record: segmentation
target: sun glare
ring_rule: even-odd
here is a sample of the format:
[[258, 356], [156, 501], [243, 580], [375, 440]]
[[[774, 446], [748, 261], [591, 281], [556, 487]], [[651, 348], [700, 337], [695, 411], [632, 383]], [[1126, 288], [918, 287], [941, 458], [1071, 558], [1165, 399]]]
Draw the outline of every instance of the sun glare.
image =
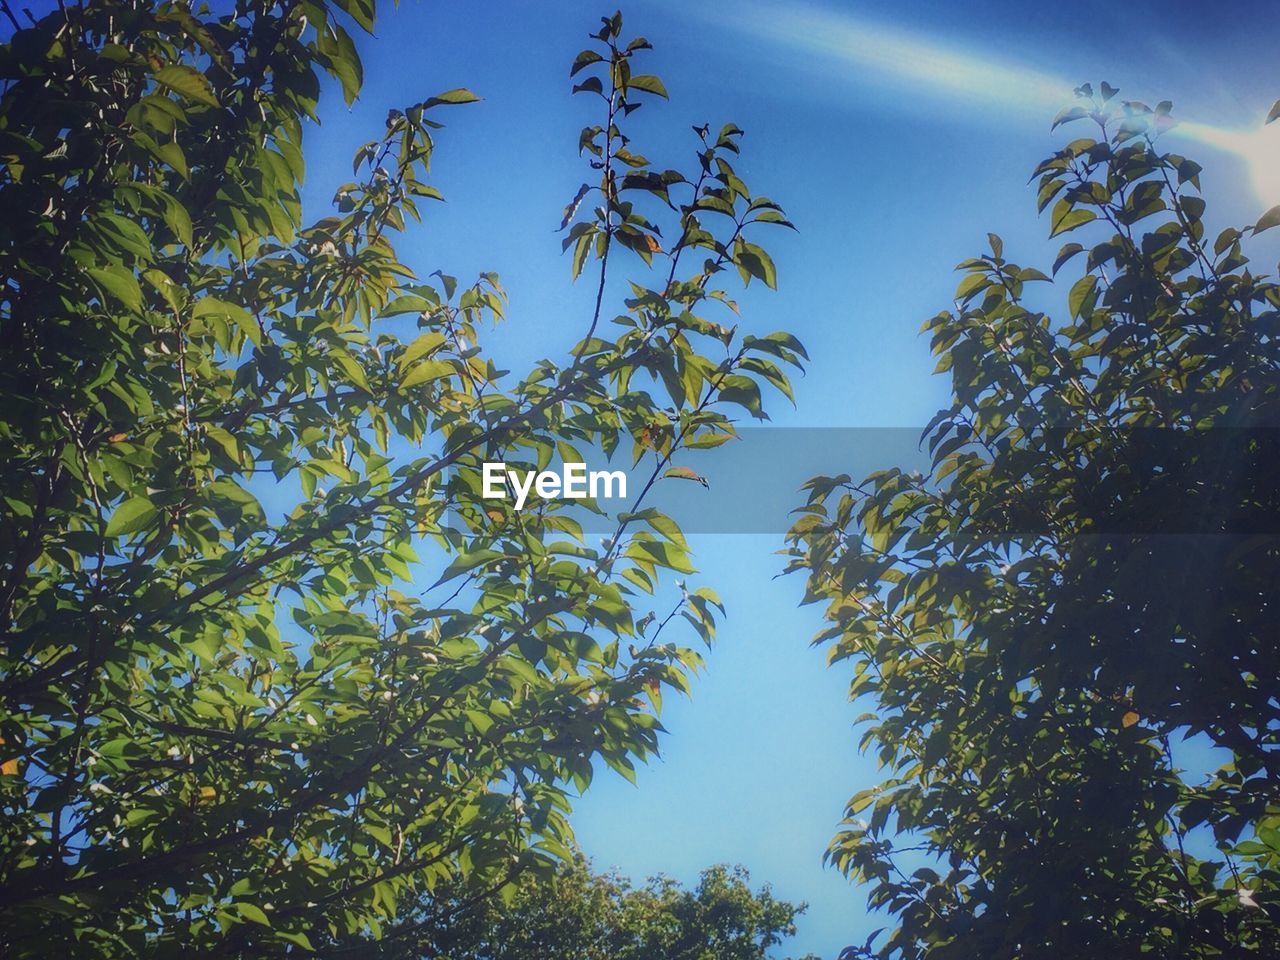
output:
[[1241, 151], [1249, 166], [1253, 187], [1268, 208], [1280, 203], [1280, 123], [1272, 123], [1259, 132], [1248, 138]]
[[1248, 131], [1229, 130], [1192, 122], [1183, 122], [1173, 129], [1177, 132], [1236, 155], [1246, 163], [1251, 186], [1266, 209], [1280, 203], [1280, 122], [1265, 126], [1258, 130]]
[[[1058, 78], [1009, 61], [1006, 57], [984, 57], [975, 52], [965, 52], [920, 34], [805, 3], [771, 5], [752, 0], [742, 0], [735, 26], [775, 43], [805, 54], [806, 60], [816, 58], [848, 67], [850, 76], [862, 81], [872, 75], [916, 89], [921, 97], [957, 97], [1021, 110], [1041, 116], [1071, 101], [1071, 85]], [[1267, 209], [1280, 203], [1280, 121], [1260, 130], [1234, 130], [1183, 120], [1173, 131], [1243, 158], [1248, 167], [1250, 185]]]

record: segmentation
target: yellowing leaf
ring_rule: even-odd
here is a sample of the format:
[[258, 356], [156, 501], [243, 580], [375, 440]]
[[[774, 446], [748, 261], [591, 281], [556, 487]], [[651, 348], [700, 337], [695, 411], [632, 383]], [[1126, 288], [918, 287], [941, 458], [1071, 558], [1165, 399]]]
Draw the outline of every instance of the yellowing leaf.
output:
[[665, 471], [664, 477], [669, 478], [690, 480], [698, 483], [705, 487], [709, 487], [707, 480], [702, 476], [691, 469], [686, 467], [672, 467]]

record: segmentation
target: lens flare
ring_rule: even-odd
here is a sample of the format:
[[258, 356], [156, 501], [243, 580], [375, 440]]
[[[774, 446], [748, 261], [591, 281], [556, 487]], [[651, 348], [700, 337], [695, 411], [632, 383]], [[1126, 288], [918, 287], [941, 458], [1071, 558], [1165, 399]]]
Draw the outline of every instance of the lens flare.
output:
[[1173, 128], [1175, 132], [1191, 137], [1210, 146], [1235, 154], [1246, 163], [1252, 187], [1260, 200], [1268, 207], [1280, 204], [1280, 121], [1253, 131], [1235, 131], [1192, 122], [1184, 122]]
[[[716, 17], [710, 5], [681, 4], [680, 13], [738, 30], [779, 49], [800, 55], [795, 63], [802, 67], [819, 65], [829, 75], [832, 67], [846, 67], [849, 78], [862, 82], [877, 81], [909, 90], [914, 102], [960, 99], [1016, 111], [1027, 116], [1043, 117], [1072, 102], [1073, 83], [1012, 61], [1005, 55], [987, 57], [953, 48], [929, 36], [805, 3], [762, 3], [757, 0], [738, 0], [731, 18]], [[1183, 120], [1170, 133], [1190, 136], [1207, 145], [1237, 155], [1248, 164], [1252, 189], [1267, 207], [1280, 203], [1280, 121], [1259, 131], [1239, 131]]]
[[1042, 116], [1046, 110], [1052, 112], [1071, 99], [1074, 84], [1013, 61], [1007, 56], [988, 59], [961, 51], [915, 32], [847, 13], [837, 12], [807, 3], [762, 3], [757, 0], [738, 0], [731, 18], [716, 17], [711, 5], [681, 5], [682, 14], [742, 32], [770, 44], [800, 54], [799, 65], [820, 65], [826, 74], [833, 64], [856, 68], [849, 76], [860, 81], [886, 82], [912, 90], [913, 99], [958, 99], [980, 104], [996, 105]]

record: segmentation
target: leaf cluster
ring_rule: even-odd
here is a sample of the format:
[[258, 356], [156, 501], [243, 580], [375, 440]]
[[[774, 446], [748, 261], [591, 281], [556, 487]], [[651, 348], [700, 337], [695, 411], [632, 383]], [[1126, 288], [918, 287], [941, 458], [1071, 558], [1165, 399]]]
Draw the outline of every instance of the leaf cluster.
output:
[[[923, 431], [932, 466], [924, 475], [888, 468], [857, 482], [846, 476], [814, 478], [791, 534], [792, 568], [807, 573], [809, 602], [825, 603], [827, 625], [815, 641], [854, 670], [850, 696], [868, 703], [863, 743], [879, 757], [886, 779], [854, 796], [828, 856], [841, 870], [870, 884], [870, 901], [895, 917], [896, 927], [848, 955], [884, 958], [1271, 957], [1280, 949], [1280, 715], [1273, 601], [1280, 565], [1275, 477], [1280, 464], [1280, 286], [1250, 268], [1244, 246], [1276, 219], [1209, 235], [1196, 162], [1164, 150], [1158, 135], [1172, 123], [1169, 106], [1122, 102], [1107, 84], [1085, 88], [1057, 123], [1092, 121], [1095, 134], [1071, 141], [1038, 166], [1038, 195], [1053, 235], [1070, 234], [1049, 274], [1011, 262], [994, 234], [986, 255], [963, 262], [954, 306], [924, 324], [954, 400]], [[1066, 305], [1045, 313], [1051, 285]]]
[[[709, 643], [722, 610], [714, 591], [667, 580], [694, 570], [679, 526], [642, 502], [682, 448], [730, 440], [735, 409], [763, 418], [762, 389], [789, 390], [783, 368], [804, 356], [788, 333], [752, 338], [703, 315], [729, 301], [710, 279], [745, 240], [714, 247], [712, 265], [686, 270], [674, 248], [663, 285], [632, 284], [613, 340], [599, 332], [609, 248], [631, 244], [634, 214], [612, 195], [597, 223], [601, 295], [576, 347], [517, 378], [497, 368], [482, 346], [487, 327], [507, 315], [506, 293], [493, 273], [466, 283], [401, 262], [393, 242], [438, 196], [428, 169], [447, 111], [479, 98], [456, 89], [390, 112], [381, 134], [360, 149], [329, 214], [307, 224], [301, 218], [302, 138], [326, 74], [354, 98], [363, 75], [353, 36], [373, 29], [371, 0], [243, 0], [217, 13], [176, 4], [93, 0], [24, 24], [0, 50], [0, 187], [8, 214], [0, 223], [0, 347], [5, 365], [0, 430], [0, 951], [7, 956], [270, 956], [309, 953], [350, 937], [393, 937], [405, 908], [461, 883], [491, 896], [570, 857], [569, 800], [604, 765], [629, 776], [658, 746], [662, 692], [686, 692], [701, 655], [666, 632], [674, 621]], [[480, 496], [479, 467], [489, 460], [529, 466], [624, 444], [653, 464], [650, 482], [600, 543], [554, 501], [522, 512]], [[641, 176], [620, 127], [636, 92], [662, 89], [619, 68], [600, 156]], [[599, 38], [611, 58], [634, 57], [615, 16]]]
[[640, 886], [615, 873], [598, 874], [578, 855], [547, 876], [522, 875], [510, 900], [470, 903], [464, 890], [448, 900], [449, 911], [442, 916], [437, 907], [413, 912], [420, 922], [414, 937], [394, 941], [352, 942], [347, 947], [362, 956], [388, 960], [409, 960], [426, 956], [468, 960], [700, 960], [711, 955], [720, 960], [765, 960], [776, 946], [795, 934], [795, 921], [806, 907], [777, 899], [767, 885], [753, 892], [746, 869], [717, 866], [703, 871], [695, 888], [687, 890], [668, 877], [653, 877]]

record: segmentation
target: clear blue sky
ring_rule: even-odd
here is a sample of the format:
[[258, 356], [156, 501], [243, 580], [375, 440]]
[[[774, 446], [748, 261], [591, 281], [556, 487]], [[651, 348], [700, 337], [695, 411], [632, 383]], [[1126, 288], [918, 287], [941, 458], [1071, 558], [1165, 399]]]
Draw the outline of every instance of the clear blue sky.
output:
[[[989, 229], [1004, 236], [1007, 256], [1044, 267], [1053, 249], [1026, 182], [1035, 163], [1063, 139], [1048, 132], [1058, 93], [1082, 81], [1107, 79], [1135, 99], [1175, 101], [1175, 115], [1221, 131], [1255, 129], [1280, 91], [1274, 46], [1280, 19], [1273, 3], [1128, 3], [1087, 0], [1032, 7], [1023, 1], [793, 5], [640, 1], [624, 7], [628, 30], [654, 42], [648, 69], [663, 75], [673, 99], [635, 115], [640, 150], [672, 162], [690, 155], [690, 124], [736, 122], [747, 131], [741, 168], [753, 189], [782, 202], [801, 232], [771, 237], [781, 289], [744, 298], [750, 323], [800, 334], [815, 361], [797, 389], [797, 409], [773, 403], [774, 423], [786, 426], [920, 426], [947, 398], [917, 331], [922, 319], [949, 305], [955, 262], [981, 252]], [[686, 881], [714, 862], [742, 862], [783, 896], [812, 905], [790, 952], [831, 956], [886, 921], [865, 915], [862, 893], [820, 863], [847, 796], [875, 780], [874, 764], [857, 755], [845, 675], [806, 644], [818, 625], [816, 611], [798, 609], [799, 580], [778, 579], [777, 536], [707, 535], [694, 539], [703, 579], [721, 591], [730, 613], [692, 700], [667, 704], [664, 759], [640, 771], [638, 787], [603, 775], [578, 807], [575, 822], [583, 847], [597, 862], [639, 876], [662, 871]], [[399, 10], [385, 4], [376, 39], [363, 38], [366, 90], [351, 111], [332, 92], [306, 145], [308, 209], [316, 215], [349, 173], [352, 149], [378, 135], [387, 110], [463, 85], [486, 97], [482, 104], [452, 110], [439, 137], [433, 180], [449, 199], [400, 245], [404, 259], [424, 275], [438, 268], [466, 279], [481, 270], [499, 271], [512, 297], [511, 321], [489, 339], [500, 361], [518, 371], [543, 354], [561, 357], [581, 331], [588, 290], [571, 286], [554, 230], [562, 207], [585, 177], [576, 155], [577, 130], [593, 118], [587, 98], [569, 98], [567, 66], [606, 8], [586, 3], [403, 0]], [[1203, 130], [1177, 147], [1204, 162], [1210, 228], [1253, 221], [1266, 207], [1242, 157], [1210, 143]]]

